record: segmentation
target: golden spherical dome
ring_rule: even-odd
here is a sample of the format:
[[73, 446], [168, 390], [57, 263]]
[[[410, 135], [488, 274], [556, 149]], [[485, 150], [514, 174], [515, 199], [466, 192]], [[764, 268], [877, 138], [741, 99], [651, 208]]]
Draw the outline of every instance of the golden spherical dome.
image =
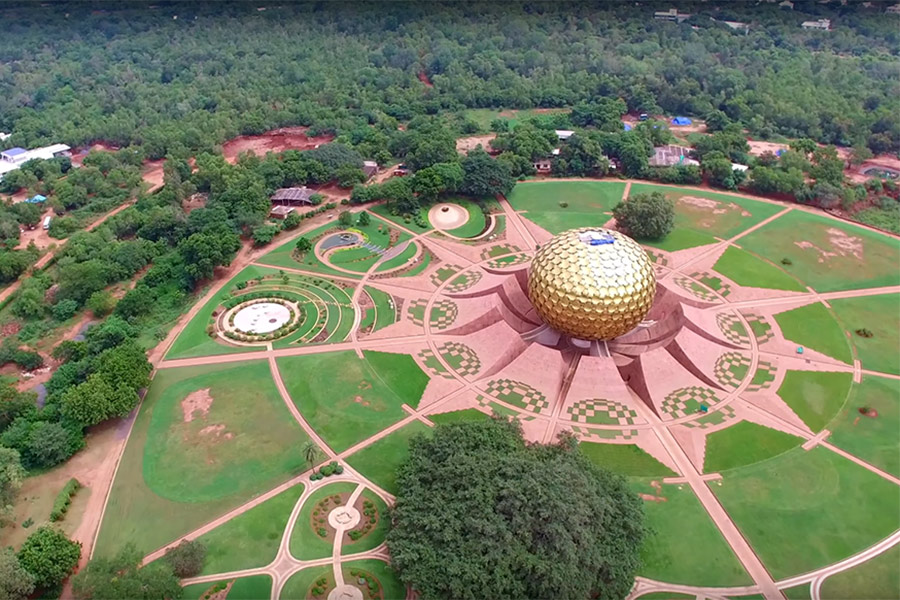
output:
[[610, 340], [626, 333], [638, 325], [651, 308], [656, 289], [656, 278], [650, 259], [638, 243], [621, 233], [601, 228], [580, 228], [566, 231], [556, 236], [540, 248], [533, 259], [529, 275], [529, 296], [538, 313], [546, 323], [558, 331], [576, 338], [588, 340]]

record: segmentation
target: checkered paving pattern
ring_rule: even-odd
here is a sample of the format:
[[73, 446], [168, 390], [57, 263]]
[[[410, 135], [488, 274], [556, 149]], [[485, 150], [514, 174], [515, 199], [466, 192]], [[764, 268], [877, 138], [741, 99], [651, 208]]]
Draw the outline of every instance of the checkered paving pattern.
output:
[[677, 285], [698, 299], [706, 301], [716, 301], [718, 298], [713, 291], [685, 276], [677, 276], [674, 280]]
[[751, 363], [751, 358], [741, 353], [735, 352], [727, 352], [717, 359], [714, 369], [714, 374], [716, 378], [722, 385], [733, 388], [737, 388], [744, 379], [748, 376]]
[[669, 264], [668, 258], [661, 253], [655, 252], [651, 250], [645, 249], [651, 261], [654, 265], [664, 267]]
[[440, 330], [446, 329], [454, 323], [458, 315], [458, 306], [452, 300], [442, 299], [436, 302], [432, 307], [429, 318], [429, 323], [430, 327]]
[[631, 429], [612, 430], [608, 429], [592, 429], [573, 425], [572, 430], [581, 441], [591, 441], [620, 440], [630, 440], [634, 438], [638, 435], [638, 431]]
[[690, 428], [707, 429], [735, 419], [736, 413], [730, 406], [725, 406], [720, 410], [708, 413], [696, 420], [684, 423], [685, 426]]
[[758, 344], [763, 344], [771, 340], [775, 337], [772, 327], [763, 317], [752, 313], [743, 313], [745, 318], [750, 326], [753, 333], [756, 338]]
[[483, 277], [482, 272], [474, 270], [470, 270], [455, 278], [445, 289], [451, 293], [463, 291], [475, 285]]
[[433, 377], [443, 377], [449, 379], [454, 379], [453, 375], [448, 371], [436, 356], [430, 349], [424, 349], [417, 354], [419, 361], [424, 367], [427, 372]]
[[531, 412], [542, 413], [549, 410], [550, 404], [545, 395], [539, 391], [524, 383], [506, 379], [491, 380], [487, 385], [486, 392], [498, 399]]
[[491, 260], [486, 263], [488, 267], [497, 269], [500, 268], [506, 268], [529, 262], [532, 259], [530, 255], [522, 253], [504, 256], [500, 258]]
[[438, 286], [463, 269], [465, 267], [453, 264], [447, 264], [435, 270], [430, 277], [432, 283], [436, 286]]
[[664, 419], [667, 415], [670, 419], [677, 419], [700, 412], [700, 408], [701, 404], [710, 407], [719, 401], [714, 391], [708, 388], [696, 386], [692, 386], [672, 391], [661, 403], [662, 416]]
[[732, 291], [731, 286], [723, 281], [718, 275], [708, 272], [695, 272], [690, 276], [707, 287], [717, 291], [722, 297], [727, 297]]
[[520, 248], [513, 244], [503, 244], [499, 245], [496, 245], [486, 249], [482, 250], [480, 254], [481, 260], [485, 260], [502, 256], [518, 252], [522, 252]]
[[411, 301], [407, 309], [407, 316], [410, 321], [419, 326], [424, 326], [424, 317], [428, 299], [417, 299]]
[[568, 412], [572, 421], [582, 423], [620, 425], [634, 425], [639, 419], [637, 413], [620, 403], [611, 400], [601, 399], [588, 399], [578, 401], [569, 407]]
[[766, 361], [759, 360], [757, 370], [751, 382], [745, 390], [753, 392], [770, 388], [776, 379], [777, 367], [773, 364]]
[[482, 364], [478, 356], [474, 350], [464, 344], [457, 342], [446, 342], [438, 348], [439, 355], [457, 372], [466, 377], [475, 376], [480, 371]]
[[750, 342], [750, 338], [745, 327], [736, 314], [728, 312], [723, 312], [716, 315], [716, 321], [719, 328], [726, 339], [736, 345], [749, 346]]

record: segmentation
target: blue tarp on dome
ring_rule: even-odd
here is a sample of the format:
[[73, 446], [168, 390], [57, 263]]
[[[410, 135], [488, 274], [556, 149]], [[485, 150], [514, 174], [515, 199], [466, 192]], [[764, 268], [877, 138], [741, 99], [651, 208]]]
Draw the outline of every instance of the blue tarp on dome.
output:
[[680, 116], [672, 119], [672, 124], [677, 125], [683, 126], [684, 125], [689, 125], [692, 123], [691, 119], [690, 119], [686, 117], [680, 117]]
[[27, 203], [35, 204], [44, 202], [48, 199], [44, 196], [39, 194], [36, 194], [36, 195], [26, 200]]
[[630, 131], [632, 130], [632, 126], [631, 125], [627, 123], [623, 123], [624, 129], [626, 131]]

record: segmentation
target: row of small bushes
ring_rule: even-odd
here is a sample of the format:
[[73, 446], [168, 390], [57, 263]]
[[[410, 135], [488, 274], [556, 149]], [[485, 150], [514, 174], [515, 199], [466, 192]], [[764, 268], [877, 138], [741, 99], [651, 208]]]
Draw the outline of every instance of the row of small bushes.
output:
[[55, 499], [52, 510], [50, 514], [50, 520], [55, 522], [63, 519], [71, 503], [72, 498], [81, 486], [80, 482], [76, 479], [72, 477], [65, 485]]
[[228, 310], [238, 305], [252, 300], [269, 299], [295, 300], [296, 295], [286, 292], [275, 290], [253, 292], [233, 297], [223, 302], [223, 306]]
[[310, 479], [314, 481], [322, 479], [329, 476], [342, 474], [344, 470], [343, 466], [334, 461], [332, 461], [320, 468], [318, 472], [310, 476]]

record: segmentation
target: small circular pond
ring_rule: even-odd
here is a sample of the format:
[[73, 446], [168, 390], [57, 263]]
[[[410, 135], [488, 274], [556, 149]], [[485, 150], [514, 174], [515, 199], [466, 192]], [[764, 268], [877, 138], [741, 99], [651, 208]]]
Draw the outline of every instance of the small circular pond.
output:
[[286, 306], [272, 302], [261, 302], [247, 306], [236, 313], [234, 317], [234, 328], [240, 331], [257, 334], [271, 333], [291, 321], [291, 312]]

